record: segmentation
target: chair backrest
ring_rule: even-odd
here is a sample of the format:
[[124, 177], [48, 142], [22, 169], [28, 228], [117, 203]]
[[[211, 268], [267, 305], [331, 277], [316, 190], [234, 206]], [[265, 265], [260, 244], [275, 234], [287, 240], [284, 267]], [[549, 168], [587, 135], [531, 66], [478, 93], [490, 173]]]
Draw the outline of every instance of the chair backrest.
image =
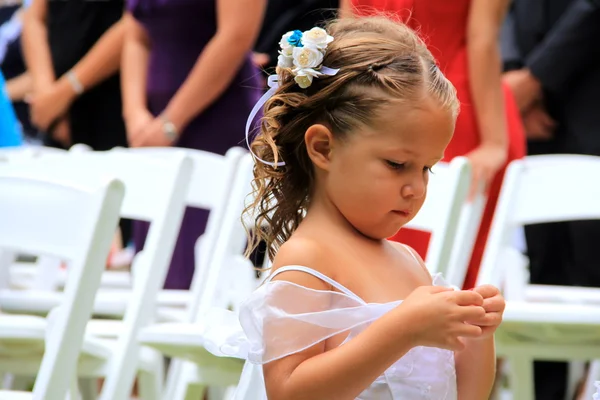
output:
[[[61, 399], [66, 397], [71, 381], [74, 376], [87, 322], [91, 316], [95, 294], [98, 288], [114, 232], [118, 223], [119, 212], [124, 194], [124, 184], [112, 178], [92, 179], [84, 182], [68, 173], [58, 177], [40, 166], [23, 169], [5, 164], [0, 170], [0, 252], [22, 252], [47, 255], [70, 261], [71, 268], [65, 287], [62, 302], [53, 314], [51, 329], [47, 336], [45, 352], [34, 388], [34, 398]], [[7, 269], [9, 265], [0, 265], [0, 269]]]
[[138, 330], [151, 322], [155, 314], [156, 298], [164, 283], [171, 259], [185, 209], [185, 198], [192, 171], [192, 161], [180, 152], [174, 152], [170, 157], [152, 157], [141, 154], [135, 154], [124, 149], [117, 149], [103, 152], [72, 152], [57, 155], [49, 154], [19, 164], [25, 170], [32, 164], [36, 169], [40, 165], [58, 176], [69, 171], [77, 171], [79, 179], [83, 181], [107, 175], [115, 176], [125, 184], [126, 191], [121, 210], [121, 217], [147, 221], [151, 222], [143, 251], [136, 256], [132, 264], [133, 276], [132, 294], [125, 313], [123, 334], [120, 335], [103, 389], [102, 396], [108, 399], [124, 397], [132, 389], [139, 352], [139, 346], [136, 339]]
[[[205, 232], [198, 240], [195, 247], [195, 272], [190, 289], [192, 295], [186, 311], [186, 320], [189, 322], [193, 321], [199, 305], [199, 297], [204, 285], [204, 275], [199, 272], [213, 264], [214, 249], [221, 236], [221, 226], [224, 215], [230, 212], [228, 208], [240, 158], [248, 152], [240, 147], [233, 147], [227, 151], [225, 156], [194, 149], [176, 149], [185, 153], [193, 162], [194, 168], [188, 190], [186, 201], [187, 206], [206, 209], [210, 211]], [[160, 157], [171, 153], [174, 148], [158, 148], [140, 148], [127, 150], [133, 152]]]
[[[250, 281], [250, 285], [253, 285], [252, 278], [254, 271], [250, 262], [244, 259], [243, 254], [246, 243], [246, 233], [241, 220], [241, 215], [251, 191], [252, 174], [254, 161], [250, 154], [245, 154], [237, 164], [234, 178], [231, 185], [229, 194], [219, 226], [218, 232], [214, 235], [215, 240], [210, 263], [204, 264], [196, 273], [201, 284], [194, 301], [195, 302], [193, 320], [201, 318], [208, 309], [217, 305], [219, 298], [228, 301], [232, 288], [229, 276], [243, 285]], [[244, 292], [239, 294], [244, 297]]]
[[190, 207], [200, 208], [209, 210], [218, 209], [227, 198], [228, 189], [231, 184], [237, 161], [246, 151], [240, 147], [233, 147], [227, 152], [225, 156], [200, 150], [182, 148], [164, 147], [146, 147], [144, 148], [134, 148], [125, 150], [130, 152], [160, 157], [169, 155], [176, 151], [184, 154], [191, 159], [193, 166], [192, 176], [188, 185], [188, 190], [186, 198], [186, 204]]
[[[432, 273], [440, 272], [446, 275], [451, 268], [452, 255], [461, 217], [461, 212], [466, 201], [471, 178], [470, 165], [467, 159], [463, 157], [456, 157], [449, 163], [439, 163], [433, 168], [434, 172], [430, 176], [425, 203], [417, 215], [405, 227], [419, 230], [431, 232], [431, 237], [425, 262]], [[458, 257], [454, 259], [458, 262]]]
[[541, 223], [580, 220], [600, 219], [600, 186], [597, 182], [597, 178], [600, 174], [600, 157], [579, 155], [547, 155], [545, 156], [530, 156], [523, 159], [514, 161], [509, 166], [501, 190], [483, 257], [477, 283], [481, 284], [488, 283], [500, 286], [504, 283], [506, 272], [502, 262], [505, 252], [514, 250], [514, 231], [526, 225]]

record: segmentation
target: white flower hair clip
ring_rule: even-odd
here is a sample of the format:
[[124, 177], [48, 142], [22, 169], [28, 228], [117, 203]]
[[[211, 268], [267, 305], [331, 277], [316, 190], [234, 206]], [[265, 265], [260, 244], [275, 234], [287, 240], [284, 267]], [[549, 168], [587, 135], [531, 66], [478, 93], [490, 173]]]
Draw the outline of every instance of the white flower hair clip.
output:
[[323, 60], [328, 46], [334, 39], [323, 28], [315, 27], [308, 31], [302, 32], [298, 30], [288, 32], [284, 34], [280, 42], [280, 49], [277, 66], [280, 68], [291, 69], [294, 79], [299, 86], [304, 89], [309, 87], [312, 83], [314, 78], [323, 75], [332, 75], [333, 70], [322, 65]]
[[[308, 31], [302, 32], [298, 30], [288, 32], [282, 36], [280, 43], [281, 48], [277, 67], [291, 70], [295, 81], [302, 89], [308, 88], [316, 77], [325, 76], [335, 76], [340, 69], [332, 69], [321, 65], [328, 46], [334, 39], [323, 28], [315, 27]], [[286, 162], [269, 162], [258, 157], [251, 149], [250, 140], [251, 126], [257, 114], [271, 96], [275, 93], [279, 86], [277, 74], [268, 77], [269, 90], [259, 99], [250, 113], [246, 123], [245, 132], [247, 146], [255, 159], [274, 168], [284, 166]]]

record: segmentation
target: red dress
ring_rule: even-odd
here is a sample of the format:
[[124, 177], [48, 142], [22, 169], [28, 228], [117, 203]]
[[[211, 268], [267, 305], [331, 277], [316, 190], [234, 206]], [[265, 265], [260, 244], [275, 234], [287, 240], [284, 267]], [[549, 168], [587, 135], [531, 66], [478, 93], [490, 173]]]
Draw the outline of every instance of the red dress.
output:
[[[396, 16], [418, 32], [425, 41], [437, 61], [440, 68], [456, 88], [461, 105], [461, 110], [457, 120], [454, 136], [445, 153], [445, 162], [457, 156], [465, 155], [476, 148], [481, 140], [469, 86], [466, 35], [470, 0], [351, 0], [358, 15], [369, 15], [383, 12], [389, 16]], [[488, 193], [488, 199], [465, 282], [464, 288], [471, 288], [475, 283], [483, 251], [504, 173], [504, 167], [495, 177]], [[525, 156], [525, 137], [518, 109], [508, 88], [504, 87], [504, 93], [509, 139], [508, 162]], [[407, 229], [403, 229], [391, 239], [411, 245], [425, 259], [430, 235], [424, 232]]]

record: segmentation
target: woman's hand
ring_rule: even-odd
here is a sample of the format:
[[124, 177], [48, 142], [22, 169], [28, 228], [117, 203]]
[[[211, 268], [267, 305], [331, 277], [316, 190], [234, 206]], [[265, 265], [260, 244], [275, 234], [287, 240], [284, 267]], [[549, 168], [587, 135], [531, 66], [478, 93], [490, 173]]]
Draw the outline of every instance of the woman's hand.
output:
[[128, 142], [131, 147], [139, 147], [138, 143], [142, 142], [142, 136], [144, 131], [151, 123], [154, 119], [153, 115], [150, 111], [145, 108], [141, 108], [128, 114], [125, 118], [125, 122], [127, 134]]
[[46, 89], [35, 93], [27, 99], [30, 106], [31, 119], [34, 125], [43, 131], [47, 131], [51, 124], [66, 115], [70, 107], [76, 96], [75, 92], [68, 81], [62, 79], [55, 82]]
[[508, 156], [508, 151], [504, 146], [489, 144], [482, 144], [466, 155], [470, 162], [472, 167], [472, 181], [469, 196], [469, 200], [473, 200], [477, 192], [482, 188], [487, 191], [496, 174], [506, 163]]
[[170, 138], [165, 131], [165, 121], [159, 117], [156, 117], [143, 128], [135, 136], [130, 139], [130, 147], [165, 147], [173, 145], [175, 138]]
[[63, 147], [68, 148], [72, 145], [72, 140], [69, 121], [68, 117], [64, 117], [56, 122], [54, 125], [50, 127], [50, 132], [47, 134], [51, 135], [52, 139], [61, 144]]

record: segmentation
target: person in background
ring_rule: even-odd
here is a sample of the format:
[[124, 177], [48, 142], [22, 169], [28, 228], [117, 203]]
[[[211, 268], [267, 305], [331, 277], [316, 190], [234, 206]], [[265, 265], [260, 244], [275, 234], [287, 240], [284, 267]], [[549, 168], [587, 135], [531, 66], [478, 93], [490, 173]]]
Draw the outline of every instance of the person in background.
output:
[[11, 101], [16, 115], [20, 123], [20, 128], [23, 134], [23, 139], [30, 144], [40, 144], [39, 131], [35, 128], [31, 122], [29, 114], [29, 107], [25, 100], [26, 96], [31, 90], [31, 80], [29, 75], [26, 70], [21, 50], [21, 34], [24, 11], [32, 1], [28, 1], [9, 3], [0, 7], [0, 67], [6, 80], [6, 93]]
[[6, 92], [5, 80], [3, 75], [0, 71], [0, 147], [15, 147], [23, 145], [22, 132], [11, 102]]
[[[123, 0], [88, 1], [74, 0], [54, 1], [48, 0], [33, 0], [25, 12], [22, 33], [22, 45], [25, 62], [31, 81], [31, 92], [28, 98], [32, 123], [43, 133], [44, 144], [55, 147], [67, 148], [73, 144], [83, 143], [95, 150], [108, 150], [118, 146], [123, 147], [127, 146], [125, 127], [122, 115], [119, 69], [124, 39], [124, 26], [122, 19], [124, 8]], [[120, 225], [124, 246], [131, 238], [131, 222], [123, 219]]]
[[[502, 37], [506, 71], [505, 80], [512, 89], [523, 116], [528, 138], [528, 151], [529, 155], [567, 153], [600, 156], [600, 136], [598, 132], [600, 125], [600, 99], [598, 92], [600, 85], [600, 0], [514, 0]], [[527, 252], [530, 262], [530, 281], [536, 284], [600, 287], [600, 270], [598, 266], [598, 250], [595, 238], [600, 237], [600, 221], [573, 221], [525, 226]], [[547, 362], [535, 362], [534, 369], [536, 399], [553, 400], [564, 399], [567, 388], [567, 363]]]
[[90, 1], [72, 0], [58, 1], [34, 0], [25, 13], [22, 37], [22, 44], [26, 65], [32, 80], [32, 92], [29, 99], [31, 118], [35, 126], [46, 134], [45, 144], [66, 148], [75, 143], [83, 143], [97, 150], [107, 150], [117, 146], [127, 146], [124, 123], [121, 114], [120, 78], [118, 74], [124, 36], [124, 26], [121, 20], [124, 8], [123, 0]]
[[[488, 199], [464, 283], [464, 288], [472, 288], [475, 284], [480, 263], [507, 163], [525, 155], [525, 140], [518, 108], [507, 86], [502, 84], [502, 65], [498, 43], [502, 22], [508, 8], [508, 0], [455, 0], [451, 2], [444, 0], [400, 0], [392, 2], [384, 0], [342, 0], [342, 14], [359, 16], [380, 12], [391, 13], [418, 31], [425, 38], [441, 69], [456, 88], [461, 105], [454, 136], [445, 152], [444, 161], [448, 161], [458, 156], [467, 156], [472, 166], [471, 196], [478, 187], [483, 187], [487, 193]], [[425, 258], [430, 234], [406, 229], [399, 232], [393, 239], [411, 245]]]
[[[128, 0], [126, 20], [126, 41], [122, 65], [123, 109], [129, 142], [132, 147], [153, 146], [175, 146], [202, 150], [224, 155], [227, 150], [243, 142], [246, 118], [261, 94], [260, 74], [251, 62], [251, 51], [261, 26], [266, 0]], [[169, 289], [189, 289], [194, 270], [194, 245], [204, 230], [208, 215], [206, 210], [187, 208], [165, 285]], [[136, 250], [142, 250], [149, 224], [135, 221], [134, 230]]]

